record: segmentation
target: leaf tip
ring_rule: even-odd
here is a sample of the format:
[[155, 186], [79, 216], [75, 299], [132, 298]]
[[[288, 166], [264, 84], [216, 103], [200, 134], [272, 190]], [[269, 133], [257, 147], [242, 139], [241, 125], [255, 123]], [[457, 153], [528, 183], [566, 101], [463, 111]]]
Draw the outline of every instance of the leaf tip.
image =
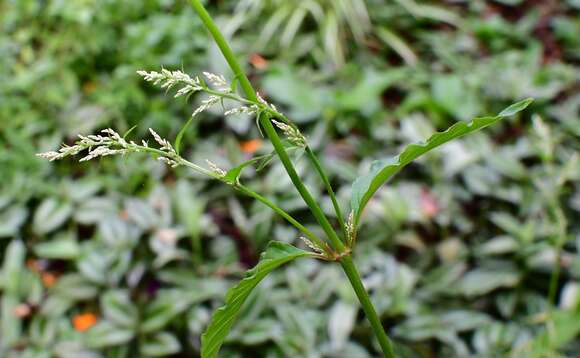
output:
[[498, 116], [503, 117], [511, 116], [523, 110], [529, 106], [534, 100], [533, 98], [527, 98], [523, 100], [513, 104], [509, 106], [500, 112]]

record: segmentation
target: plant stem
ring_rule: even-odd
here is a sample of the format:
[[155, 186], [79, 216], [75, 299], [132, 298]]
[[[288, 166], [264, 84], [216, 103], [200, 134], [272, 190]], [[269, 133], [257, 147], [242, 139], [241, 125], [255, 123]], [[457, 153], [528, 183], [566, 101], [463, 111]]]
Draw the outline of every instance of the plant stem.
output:
[[394, 358], [395, 356], [392, 345], [383, 327], [379, 317], [374, 308], [369, 296], [364, 287], [359, 273], [350, 255], [344, 257], [339, 261], [354, 290], [361, 304], [366, 316], [369, 321], [382, 349], [385, 356], [390, 358]]
[[315, 235], [309, 230], [301, 224], [285, 211], [272, 202], [266, 198], [246, 187], [242, 185], [236, 185], [235, 188], [241, 192], [249, 196], [254, 198], [269, 207], [306, 235], [308, 239], [309, 239], [320, 248], [323, 249], [325, 248], [324, 242]]
[[[344, 252], [345, 247], [340, 239], [334, 231], [330, 223], [317, 203], [299, 177], [281, 141], [268, 116], [260, 114], [258, 119], [260, 124], [268, 137], [285, 168], [291, 180], [331, 242], [334, 249], [340, 252]], [[191, 4], [212, 36], [217, 44], [238, 81], [246, 96], [250, 101], [257, 102], [258, 98], [256, 93], [249, 80], [243, 71], [228, 43], [219, 30], [211, 17], [199, 0], [191, 0]]]
[[[359, 300], [383, 351], [385, 356], [389, 358], [395, 357], [391, 343], [387, 336], [378, 316], [363, 285], [359, 274], [349, 253], [315, 200], [301, 181], [281, 141], [268, 116], [260, 114], [258, 119], [260, 124], [265, 131], [294, 185], [327, 235], [335, 250], [344, 255], [340, 259], [340, 263], [352, 286]], [[200, 17], [202, 21], [213, 37], [240, 84], [248, 99], [254, 102], [258, 101], [256, 93], [235, 57], [234, 53], [206, 10], [199, 0], [191, 0], [191, 4]]]
[[347, 241], [348, 235], [346, 230], [346, 226], [343, 215], [336, 197], [329, 180], [325, 172], [324, 171], [320, 162], [314, 153], [309, 146], [306, 146], [306, 151], [307, 155], [317, 171], [326, 188], [327, 192], [330, 197], [340, 226], [343, 232], [344, 238]]

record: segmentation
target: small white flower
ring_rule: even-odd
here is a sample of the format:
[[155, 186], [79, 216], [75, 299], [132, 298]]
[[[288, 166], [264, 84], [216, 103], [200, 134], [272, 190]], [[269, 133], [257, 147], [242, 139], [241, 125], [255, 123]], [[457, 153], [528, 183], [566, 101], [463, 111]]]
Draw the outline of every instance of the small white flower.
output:
[[207, 163], [210, 169], [213, 173], [219, 175], [217, 176], [223, 177], [226, 175], [226, 171], [225, 171], [217, 166], [216, 164], [211, 161], [207, 159], [206, 158], [206, 163]]
[[230, 115], [245, 114], [251, 115], [257, 113], [259, 109], [256, 105], [251, 105], [253, 106], [243, 106], [234, 108], [227, 111], [223, 114], [226, 116]]
[[203, 72], [204, 75], [208, 80], [211, 84], [222, 91], [229, 91], [229, 86], [224, 76], [223, 75], [219, 75], [208, 72]]
[[151, 82], [155, 85], [160, 85], [160, 87], [169, 89], [178, 84], [182, 84], [184, 86], [178, 90], [175, 97], [178, 97], [203, 90], [199, 77], [192, 78], [187, 74], [179, 70], [174, 71], [170, 71], [162, 68], [161, 72], [151, 71], [152, 72], [142, 71], [137, 71], [137, 73], [143, 77], [145, 81]]
[[176, 152], [169, 141], [160, 137], [161, 136], [157, 133], [151, 128], [149, 128], [149, 130], [153, 137], [156, 142], [161, 146], [159, 150], [165, 151], [172, 154], [176, 154]]
[[317, 246], [311, 241], [305, 237], [301, 236], [299, 237], [305, 244], [305, 245], [318, 254], [324, 254], [324, 250], [323, 250]]
[[55, 151], [47, 151], [49, 152], [37, 153], [36, 156], [38, 157], [48, 159], [49, 161], [53, 161], [59, 159], [60, 153]]
[[297, 146], [302, 147], [306, 147], [306, 138], [302, 135], [298, 129], [288, 124], [277, 121], [275, 120], [271, 120], [279, 129], [283, 131], [283, 132], [291, 143]]
[[221, 97], [213, 95], [202, 101], [199, 107], [195, 109], [193, 113], [192, 112], [192, 117], [194, 117], [198, 114], [206, 110], [212, 106], [220, 101]]
[[98, 157], [102, 157], [110, 155], [121, 154], [125, 154], [127, 151], [124, 149], [110, 149], [109, 147], [103, 146], [99, 146], [94, 149], [90, 150], [88, 155], [84, 157], [79, 160], [81, 162], [87, 161]]
[[345, 225], [346, 225], [347, 240], [348, 246], [352, 248], [356, 239], [356, 230], [354, 220], [354, 213], [352, 210], [349, 214], [347, 221]]
[[174, 168], [180, 165], [179, 164], [177, 161], [170, 159], [166, 157], [160, 157], [156, 159], [168, 165], [173, 168]]

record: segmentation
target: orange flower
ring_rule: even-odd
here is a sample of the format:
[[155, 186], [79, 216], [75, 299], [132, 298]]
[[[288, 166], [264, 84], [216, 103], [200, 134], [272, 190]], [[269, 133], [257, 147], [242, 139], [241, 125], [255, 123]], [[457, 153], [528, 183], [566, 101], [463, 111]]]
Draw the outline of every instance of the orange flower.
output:
[[84, 332], [96, 324], [97, 320], [97, 316], [95, 314], [88, 312], [90, 313], [79, 314], [75, 315], [72, 320], [73, 325], [76, 331], [83, 332]]
[[49, 272], [45, 272], [41, 273], [41, 278], [43, 283], [46, 288], [50, 288], [51, 287], [56, 283], [57, 279], [57, 278], [56, 274]]
[[31, 309], [29, 305], [25, 303], [19, 303], [14, 309], [14, 313], [17, 317], [22, 318], [29, 316], [31, 312]]
[[251, 154], [255, 153], [256, 151], [260, 149], [262, 145], [262, 141], [259, 139], [255, 139], [251, 140], [245, 141], [240, 142], [240, 146], [243, 152]]
[[36, 272], [37, 272], [41, 271], [41, 267], [38, 260], [33, 259], [29, 259], [26, 261], [26, 265], [31, 271]]
[[268, 62], [265, 58], [260, 55], [256, 53], [253, 53], [250, 57], [250, 62], [255, 68], [260, 69], [264, 69], [268, 67]]

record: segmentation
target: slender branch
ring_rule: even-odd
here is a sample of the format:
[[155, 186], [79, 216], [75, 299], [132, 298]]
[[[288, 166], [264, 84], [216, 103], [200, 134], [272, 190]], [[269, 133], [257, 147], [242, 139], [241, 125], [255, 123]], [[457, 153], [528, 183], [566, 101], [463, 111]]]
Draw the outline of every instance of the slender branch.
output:
[[326, 188], [326, 190], [330, 197], [338, 220], [344, 236], [344, 239], [347, 240], [348, 236], [345, 223], [344, 218], [337, 199], [329, 180], [325, 172], [324, 171], [320, 162], [314, 153], [309, 146], [306, 146], [306, 151], [307, 155], [311, 162], [314, 166], [318, 173]]
[[266, 198], [246, 187], [240, 184], [234, 186], [236, 189], [244, 194], [254, 198], [259, 201], [271, 208], [273, 210], [302, 232], [309, 239], [318, 247], [322, 250], [325, 250], [326, 246], [324, 242], [315, 235], [308, 229], [301, 224], [285, 211], [272, 202]]
[[[378, 339], [385, 356], [391, 358], [395, 358], [392, 346], [368, 295], [365, 290], [358, 272], [353, 262], [349, 251], [342, 242], [321, 209], [300, 179], [276, 131], [273, 126], [269, 116], [259, 113], [258, 121], [266, 133], [292, 181], [298, 191], [333, 245], [334, 249], [338, 251], [338, 259], [360, 301], [364, 311]], [[257, 101], [258, 97], [247, 77], [242, 70], [232, 50], [206, 10], [199, 0], [191, 0], [191, 4], [213, 37], [240, 84], [247, 97], [250, 101]], [[276, 114], [268, 113], [275, 116]]]
[[[344, 252], [345, 247], [340, 239], [334, 231], [330, 223], [324, 214], [322, 210], [300, 179], [281, 141], [268, 116], [260, 114], [258, 120], [283, 164], [294, 185], [306, 203], [331, 242], [335, 250], [339, 252]], [[256, 93], [249, 80], [243, 71], [233, 52], [211, 17], [199, 0], [191, 0], [191, 4], [214, 39], [232, 70], [247, 98], [253, 102], [259, 101]]]
[[[318, 247], [324, 251], [326, 246], [323, 241], [316, 236], [311, 231], [301, 224], [289, 214], [281, 208], [269, 200], [245, 186], [241, 184], [233, 184], [234, 188], [246, 195], [254, 198], [266, 205], [276, 212], [299, 230]], [[177, 155], [171, 155], [158, 149], [136, 145], [139, 150], [156, 154], [173, 160], [179, 164], [190, 168], [202, 174], [207, 175], [217, 180], [224, 181], [222, 177], [211, 171], [197, 165]]]
[[369, 296], [365, 289], [359, 274], [353, 261], [351, 256], [345, 256], [339, 261], [354, 290], [362, 306], [364, 312], [371, 325], [385, 356], [389, 358], [394, 358], [395, 356], [391, 341], [389, 339], [386, 333], [378, 315], [374, 308]]

